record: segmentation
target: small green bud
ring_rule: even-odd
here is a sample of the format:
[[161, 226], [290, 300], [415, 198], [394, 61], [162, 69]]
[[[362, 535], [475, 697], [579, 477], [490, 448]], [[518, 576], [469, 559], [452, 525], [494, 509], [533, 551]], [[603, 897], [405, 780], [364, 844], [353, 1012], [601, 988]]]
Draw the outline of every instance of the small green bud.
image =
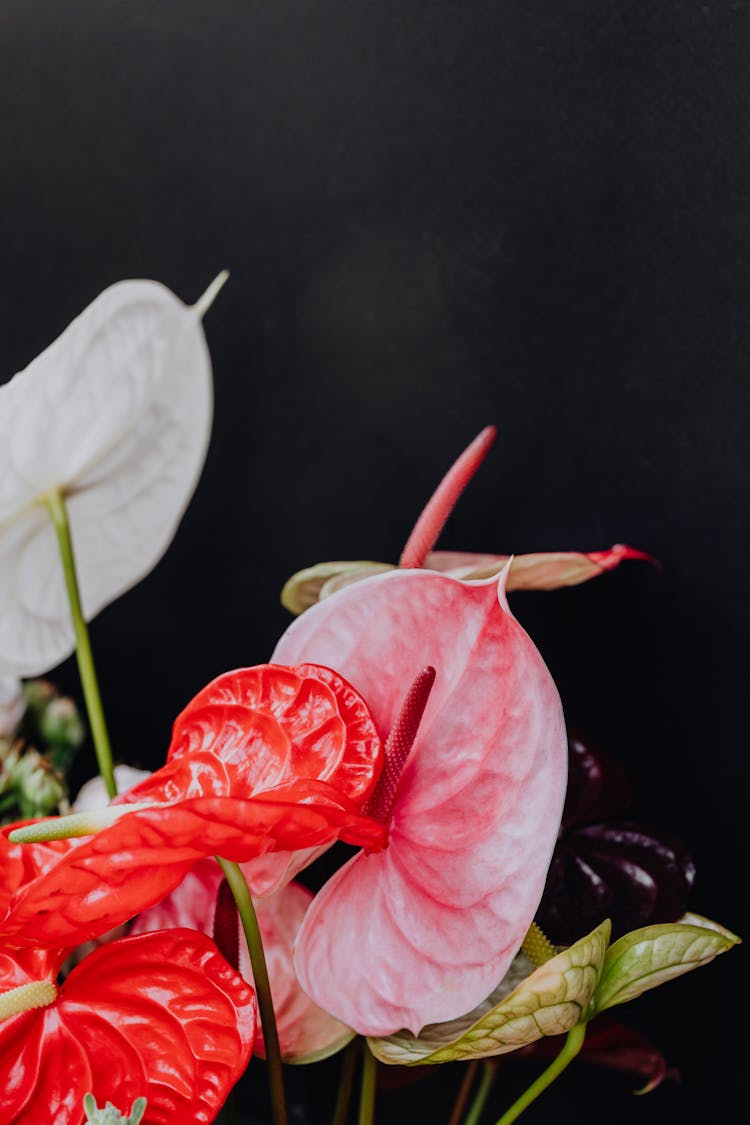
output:
[[56, 688], [48, 681], [41, 678], [24, 681], [22, 689], [27, 708], [38, 718], [47, 706], [57, 695]]
[[55, 744], [63, 744], [77, 749], [83, 742], [85, 735], [84, 727], [76, 707], [72, 699], [65, 697], [59, 697], [50, 701], [40, 718], [40, 733], [45, 741]]
[[11, 744], [3, 739], [0, 743], [0, 795], [9, 791], [15, 784], [15, 772], [19, 764], [21, 744], [17, 743]]
[[93, 1125], [139, 1125], [147, 1107], [147, 1098], [140, 1097], [134, 1102], [129, 1116], [121, 1113], [111, 1102], [107, 1102], [104, 1108], [98, 1109], [94, 1095], [89, 1093], [84, 1096], [83, 1106], [87, 1121]]
[[53, 812], [67, 796], [65, 785], [48, 761], [33, 747], [21, 756], [12, 774], [12, 783], [18, 794], [18, 802], [23, 815], [27, 817], [46, 816]]

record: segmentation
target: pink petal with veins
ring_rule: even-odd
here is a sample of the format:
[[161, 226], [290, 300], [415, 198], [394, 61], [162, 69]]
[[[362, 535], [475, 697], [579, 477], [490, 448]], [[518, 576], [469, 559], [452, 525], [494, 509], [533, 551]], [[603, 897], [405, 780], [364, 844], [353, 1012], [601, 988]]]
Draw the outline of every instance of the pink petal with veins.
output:
[[273, 654], [276, 662], [314, 661], [334, 667], [366, 698], [382, 736], [388, 733], [397, 716], [407, 687], [421, 667], [432, 664], [438, 674], [392, 808], [389, 846], [381, 855], [357, 856], [335, 875], [314, 900], [298, 937], [296, 964], [301, 984], [318, 1004], [363, 1034], [386, 1035], [405, 1027], [416, 1033], [427, 1023], [449, 1020], [471, 1009], [492, 991], [518, 949], [539, 902], [560, 819], [566, 779], [566, 740], [559, 697], [543, 660], [508, 608], [502, 578], [470, 585], [426, 570], [392, 572], [363, 581], [309, 610], [290, 627]]

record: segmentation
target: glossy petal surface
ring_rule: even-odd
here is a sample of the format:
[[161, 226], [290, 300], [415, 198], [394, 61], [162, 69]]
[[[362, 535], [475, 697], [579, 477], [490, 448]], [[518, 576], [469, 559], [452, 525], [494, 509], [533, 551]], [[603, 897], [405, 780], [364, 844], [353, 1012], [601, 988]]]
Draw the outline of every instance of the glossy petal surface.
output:
[[186, 795], [247, 796], [287, 782], [308, 778], [328, 782], [350, 800], [361, 805], [376, 785], [382, 751], [379, 735], [365, 702], [344, 679], [328, 668], [305, 663], [294, 668], [266, 665], [232, 671], [215, 679], [195, 697], [175, 721], [167, 762], [188, 758], [198, 782]]
[[273, 658], [290, 664], [309, 659], [335, 667], [367, 700], [381, 734], [389, 732], [414, 674], [429, 664], [437, 669], [437, 678], [395, 800], [390, 826], [390, 845], [381, 855], [360, 855], [339, 871], [315, 899], [298, 938], [297, 970], [304, 988], [320, 1005], [363, 1034], [382, 1035], [456, 1017], [487, 995], [506, 971], [536, 910], [559, 822], [565, 786], [566, 744], [558, 695], [541, 657], [511, 614], [497, 580], [470, 585], [427, 571], [397, 571], [356, 584], [301, 616], [284, 635]]
[[[227, 673], [210, 682], [188, 705], [175, 722], [166, 766], [118, 798], [118, 804], [147, 800], [166, 801], [197, 796], [244, 797], [302, 779], [326, 782], [354, 804], [361, 805], [373, 790], [382, 767], [382, 743], [367, 705], [345, 680], [327, 667], [305, 664], [292, 668], [266, 664]], [[279, 889], [319, 854], [320, 849], [306, 849], [260, 857], [246, 873], [253, 896], [267, 895]]]
[[150, 571], [167, 548], [191, 496], [204, 461], [212, 415], [211, 367], [198, 312], [183, 305], [169, 290], [151, 281], [124, 281], [104, 291], [42, 354], [0, 390], [0, 665], [25, 676], [45, 672], [73, 651], [74, 641], [53, 526], [41, 499], [54, 488], [66, 495], [84, 612], [88, 619]]
[[555, 849], [537, 919], [542, 928], [555, 943], [568, 944], [580, 929], [611, 917], [615, 937], [646, 923], [673, 921], [683, 913], [695, 878], [695, 869], [691, 855], [684, 843], [664, 830], [628, 822], [611, 822], [572, 827], [564, 831]]
[[[189, 1125], [211, 1122], [245, 1066], [252, 1049], [256, 1018], [254, 991], [224, 961], [211, 941], [197, 933], [181, 930], [129, 938], [100, 948], [70, 973], [53, 1004], [0, 1021], [0, 1119], [7, 1125], [81, 1125], [83, 1096], [91, 1090], [97, 1101], [129, 1106], [141, 1094], [149, 1098], [143, 1125], [164, 1125], [177, 1121]], [[26, 951], [14, 959], [5, 954], [0, 960], [0, 991], [16, 986], [20, 979], [54, 979], [58, 965], [53, 959], [30, 965]]]
[[[310, 891], [298, 884], [290, 884], [273, 896], [256, 903], [256, 911], [263, 941], [283, 1059], [288, 1062], [306, 1062], [325, 1057], [339, 1049], [351, 1039], [353, 1032], [314, 1004], [300, 988], [293, 966], [293, 946], [300, 925], [313, 897]], [[169, 896], [137, 917], [130, 932], [137, 933], [182, 926], [197, 929], [209, 935], [214, 933], [217, 896], [224, 875], [214, 860], [206, 860], [198, 865]], [[246, 941], [239, 932], [239, 971], [251, 985], [253, 978]], [[259, 1025], [255, 1047], [256, 1053], [264, 1056], [262, 1031]]]
[[0, 924], [0, 935], [13, 944], [27, 946], [40, 943], [70, 947], [99, 936], [162, 898], [172, 891], [198, 861], [214, 854], [240, 863], [271, 851], [318, 847], [338, 839], [367, 847], [382, 847], [388, 835], [383, 826], [359, 814], [323, 782], [281, 788], [245, 801], [228, 798], [198, 798], [129, 812], [97, 835], [79, 840], [55, 863], [14, 895]]

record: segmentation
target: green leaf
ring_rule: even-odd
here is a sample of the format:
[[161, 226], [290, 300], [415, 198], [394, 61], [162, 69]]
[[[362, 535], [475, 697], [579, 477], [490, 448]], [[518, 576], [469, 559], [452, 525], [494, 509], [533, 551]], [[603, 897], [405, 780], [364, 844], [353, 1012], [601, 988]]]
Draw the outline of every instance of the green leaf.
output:
[[509, 973], [487, 1000], [471, 1013], [452, 1021], [426, 1026], [417, 1037], [405, 1032], [384, 1038], [372, 1038], [367, 1041], [373, 1053], [381, 1062], [413, 1066], [488, 1057], [516, 1050], [543, 1037], [562, 1034], [584, 1019], [601, 973], [610, 932], [610, 924], [607, 920], [589, 934], [530, 973], [531, 963], [522, 953], [515, 959]]
[[292, 613], [298, 615], [344, 586], [372, 575], [385, 572], [396, 568], [389, 564], [366, 561], [342, 561], [321, 563], [297, 572], [287, 581], [282, 590], [281, 597], [282, 605]]
[[679, 922], [648, 926], [628, 933], [614, 943], [607, 952], [602, 973], [592, 1004], [592, 1010], [597, 1012], [628, 1001], [669, 980], [707, 963], [739, 942], [739, 938], [728, 930], [713, 922], [696, 915], [687, 915]]

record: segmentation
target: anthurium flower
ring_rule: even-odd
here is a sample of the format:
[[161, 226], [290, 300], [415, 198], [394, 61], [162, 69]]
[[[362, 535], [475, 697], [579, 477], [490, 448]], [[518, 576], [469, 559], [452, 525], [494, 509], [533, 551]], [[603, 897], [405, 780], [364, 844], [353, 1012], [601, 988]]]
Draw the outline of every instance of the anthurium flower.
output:
[[559, 823], [566, 775], [566, 742], [558, 693], [538, 652], [509, 610], [502, 577], [470, 585], [426, 570], [403, 570], [370, 578], [318, 605], [294, 622], [278, 645], [273, 658], [288, 664], [310, 659], [337, 669], [367, 700], [378, 728], [384, 736], [397, 723], [406, 684], [423, 665], [435, 667], [434, 686], [408, 758], [395, 782], [391, 806], [386, 812], [390, 843], [380, 855], [357, 855], [331, 879], [313, 901], [297, 940], [296, 967], [302, 986], [318, 1004], [361, 1033], [385, 1036], [405, 1026], [416, 1032], [425, 1024], [454, 1018], [485, 998], [507, 969], [536, 911]]
[[593, 927], [609, 917], [615, 937], [646, 924], [674, 921], [684, 914], [695, 877], [695, 868], [690, 851], [680, 839], [661, 828], [619, 819], [629, 803], [630, 786], [618, 761], [578, 736], [569, 740], [569, 780], [560, 836], [555, 848], [537, 917], [540, 926], [555, 943], [566, 944], [574, 940], [581, 928]]
[[[420, 516], [403, 551], [399, 565], [406, 568], [425, 568], [467, 580], [478, 580], [499, 575], [512, 556], [491, 554], [433, 551], [434, 546], [460, 496], [492, 446], [496, 435], [495, 427], [486, 427], [451, 466]], [[551, 590], [580, 584], [611, 570], [627, 559], [654, 560], [642, 552], [623, 544], [617, 544], [607, 550], [584, 553], [576, 551], [534, 553], [515, 556], [513, 567], [506, 580], [506, 590]], [[281, 593], [282, 605], [296, 615], [351, 584], [395, 568], [391, 564], [359, 560], [321, 563], [298, 572], [287, 581]]]
[[82, 1125], [84, 1096], [91, 1092], [97, 1102], [128, 1106], [140, 1096], [148, 1099], [143, 1125], [211, 1123], [245, 1067], [252, 1050], [257, 1017], [254, 991], [225, 961], [209, 938], [189, 930], [174, 930], [128, 938], [100, 947], [71, 972], [61, 986], [56, 983], [63, 955], [44, 950], [0, 951], [0, 1119], [7, 1125], [35, 1125], [44, 1121], [60, 1125]]
[[169, 290], [152, 281], [128, 280], [108, 288], [32, 363], [0, 390], [0, 667], [28, 676], [46, 671], [74, 651], [74, 637], [53, 526], [44, 502], [53, 491], [64, 495], [76, 554], [84, 616], [88, 619], [147, 574], [165, 552], [194, 489], [205, 458], [212, 417], [211, 366], [200, 320], [227, 275], [221, 275], [195, 307], [186, 307]]
[[[366, 704], [344, 679], [325, 667], [304, 664], [294, 668], [262, 665], [222, 674], [201, 690], [175, 720], [167, 761], [177, 776], [176, 788], [169, 767], [134, 787], [118, 801], [171, 800], [176, 792], [188, 796], [244, 796], [304, 778], [327, 782], [356, 806], [361, 806], [373, 791], [382, 765], [382, 743]], [[317, 856], [326, 846], [259, 856], [246, 867], [247, 884], [255, 897], [274, 893]]]
[[296, 668], [262, 666], [230, 673], [211, 684], [178, 718], [167, 763], [106, 808], [44, 822], [11, 833], [15, 841], [64, 835], [91, 836], [72, 845], [36, 877], [16, 890], [0, 923], [0, 934], [16, 944], [76, 945], [99, 936], [169, 894], [200, 859], [215, 855], [243, 863], [272, 852], [283, 853], [283, 871], [290, 869], [289, 852], [312, 851], [340, 839], [369, 848], [383, 847], [388, 829], [358, 810], [372, 789], [381, 767], [382, 745], [372, 717], [362, 698], [336, 672], [306, 664]]
[[[265, 953], [282, 1056], [286, 1062], [297, 1063], [317, 1061], [339, 1050], [353, 1037], [353, 1032], [313, 1003], [300, 987], [293, 966], [293, 946], [301, 923], [313, 897], [312, 892], [298, 883], [290, 883], [277, 893], [256, 903], [256, 911]], [[130, 933], [181, 927], [197, 929], [214, 937], [227, 958], [252, 985], [253, 979], [248, 949], [233, 900], [224, 893], [228, 890], [221, 870], [213, 860], [206, 860], [196, 866], [174, 892], [135, 919]], [[255, 1044], [255, 1054], [265, 1055], [262, 1030], [258, 1028]], [[223, 943], [233, 946], [233, 957]]]
[[[514, 555], [503, 555], [450, 551], [429, 551], [422, 564], [424, 568], [467, 580], [477, 580], [498, 575], [512, 558], [513, 564], [507, 582], [507, 591], [530, 590], [554, 590], [581, 584], [615, 569], [622, 562], [628, 560], [654, 561], [646, 554], [625, 544], [616, 544], [609, 549], [591, 552], [568, 551], [542, 552]], [[349, 585], [374, 575], [396, 569], [392, 564], [367, 561], [339, 561], [318, 564], [299, 571], [288, 580], [282, 591], [281, 600], [286, 609], [297, 615]]]

